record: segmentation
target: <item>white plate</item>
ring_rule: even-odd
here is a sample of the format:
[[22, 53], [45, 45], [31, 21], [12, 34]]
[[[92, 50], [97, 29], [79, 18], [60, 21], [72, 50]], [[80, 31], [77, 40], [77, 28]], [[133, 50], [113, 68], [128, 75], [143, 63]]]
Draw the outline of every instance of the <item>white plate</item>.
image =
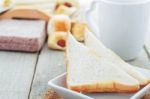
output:
[[150, 84], [149, 84], [146, 86], [134, 95], [130, 98], [132, 99], [140, 99], [144, 96], [147, 91], [150, 91]]
[[[66, 84], [66, 73], [63, 74], [49, 81], [48, 84], [51, 88], [59, 94], [65, 99], [141, 99], [139, 98], [140, 96], [141, 94], [142, 96], [141, 92], [142, 90], [139, 91], [141, 93], [136, 94], [137, 93], [129, 93], [131, 94], [127, 93], [89, 93], [91, 94], [85, 93], [80, 93], [67, 89]], [[150, 71], [145, 69], [140, 69], [142, 68], [134, 67], [143, 74], [150, 77]], [[150, 88], [149, 86], [150, 86], [149, 84], [148, 88]], [[145, 92], [142, 92], [142, 94], [143, 93]]]

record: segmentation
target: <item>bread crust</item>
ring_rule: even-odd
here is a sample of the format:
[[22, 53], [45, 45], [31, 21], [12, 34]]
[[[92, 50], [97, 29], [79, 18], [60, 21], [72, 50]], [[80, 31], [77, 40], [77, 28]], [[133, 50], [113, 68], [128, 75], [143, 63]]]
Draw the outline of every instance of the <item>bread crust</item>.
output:
[[68, 88], [75, 91], [80, 92], [113, 92], [126, 93], [130, 93], [138, 91], [140, 89], [139, 85], [131, 86], [129, 86], [122, 84], [114, 82], [104, 83], [99, 82], [97, 83], [88, 84], [78, 85], [74, 85], [76, 86], [70, 85], [68, 83]]

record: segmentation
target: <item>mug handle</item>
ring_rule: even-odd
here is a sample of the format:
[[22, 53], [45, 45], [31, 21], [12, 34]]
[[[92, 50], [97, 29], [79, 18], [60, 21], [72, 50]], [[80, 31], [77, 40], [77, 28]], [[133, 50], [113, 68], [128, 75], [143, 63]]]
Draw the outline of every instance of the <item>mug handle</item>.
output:
[[92, 18], [91, 17], [91, 13], [95, 8], [97, 3], [99, 3], [99, 1], [96, 1], [96, 0], [92, 2], [89, 9], [85, 12], [85, 18], [87, 22], [90, 27], [90, 30], [91, 28], [95, 35], [96, 34], [99, 38], [100, 36], [99, 30], [96, 24], [94, 23]]

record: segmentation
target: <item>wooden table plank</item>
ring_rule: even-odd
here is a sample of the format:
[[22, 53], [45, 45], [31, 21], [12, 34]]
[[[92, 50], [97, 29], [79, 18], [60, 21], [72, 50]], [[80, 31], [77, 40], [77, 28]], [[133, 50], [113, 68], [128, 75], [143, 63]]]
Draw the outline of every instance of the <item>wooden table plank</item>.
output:
[[0, 99], [27, 99], [30, 90], [30, 86], [32, 81], [33, 74], [38, 54], [25, 53], [17, 52], [8, 52], [0, 51]]
[[39, 56], [39, 60], [37, 64], [37, 67], [34, 80], [33, 82], [32, 91], [31, 89], [30, 99], [41, 99], [46, 92], [49, 88], [47, 84], [49, 80], [65, 72], [64, 56], [64, 52], [58, 51], [53, 51], [48, 49], [46, 45]]

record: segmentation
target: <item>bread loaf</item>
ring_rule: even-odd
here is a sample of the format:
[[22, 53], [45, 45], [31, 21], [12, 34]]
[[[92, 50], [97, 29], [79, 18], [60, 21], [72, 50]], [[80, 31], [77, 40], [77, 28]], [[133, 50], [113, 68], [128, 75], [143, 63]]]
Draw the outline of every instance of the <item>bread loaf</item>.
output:
[[133, 92], [139, 90], [140, 86], [138, 81], [123, 70], [117, 67], [116, 64], [111, 63], [111, 62], [102, 56], [98, 54], [93, 50], [88, 48], [82, 44], [76, 41], [72, 35], [70, 34], [69, 33], [67, 39], [66, 56], [67, 74], [67, 84], [69, 89], [74, 90], [80, 92]]

